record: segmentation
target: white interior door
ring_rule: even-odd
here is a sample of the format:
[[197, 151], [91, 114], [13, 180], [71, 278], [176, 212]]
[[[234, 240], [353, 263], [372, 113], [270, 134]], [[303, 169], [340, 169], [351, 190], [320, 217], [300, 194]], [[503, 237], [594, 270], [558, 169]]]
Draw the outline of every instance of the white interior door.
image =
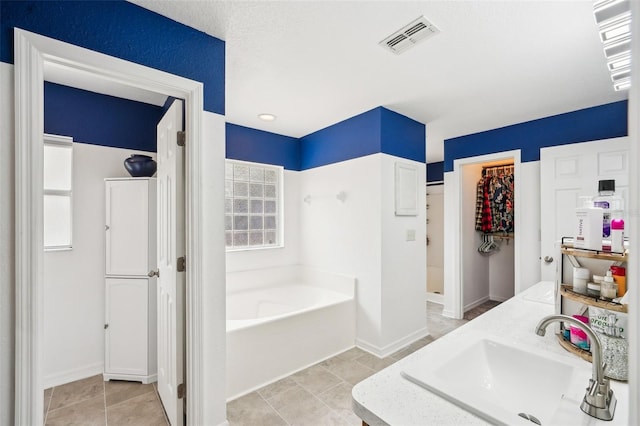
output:
[[184, 162], [183, 149], [177, 145], [177, 133], [183, 129], [182, 101], [176, 99], [157, 126], [157, 160], [158, 164], [157, 177], [157, 213], [158, 289], [157, 311], [158, 315], [158, 391], [171, 425], [178, 426], [183, 424], [183, 400], [179, 396], [179, 388], [184, 382], [184, 313], [185, 273], [178, 270], [178, 258], [185, 255], [184, 188]]
[[615, 179], [616, 195], [623, 197], [627, 206], [629, 175], [629, 142], [627, 137], [543, 148], [540, 153], [541, 163], [540, 171], [541, 179], [541, 280], [555, 281], [557, 264], [555, 243], [564, 236], [573, 237], [575, 224], [575, 208], [579, 206], [579, 196], [597, 195], [599, 179]]

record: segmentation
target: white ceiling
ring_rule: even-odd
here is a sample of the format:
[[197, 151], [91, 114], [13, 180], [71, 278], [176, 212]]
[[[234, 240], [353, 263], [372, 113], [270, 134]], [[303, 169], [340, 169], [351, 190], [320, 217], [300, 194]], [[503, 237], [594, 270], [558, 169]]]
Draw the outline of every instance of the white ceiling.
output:
[[[443, 160], [443, 140], [449, 138], [588, 107], [626, 99], [628, 92], [614, 93], [592, 13], [592, 2], [579, 0], [544, 1], [158, 1], [135, 0], [134, 3], [224, 40], [226, 44], [226, 118], [229, 122], [295, 137], [300, 137], [378, 106], [384, 106], [427, 125], [427, 162]], [[423, 14], [442, 32], [398, 56], [379, 47], [377, 42]], [[264, 111], [278, 116], [276, 122], [266, 123], [256, 117]]]

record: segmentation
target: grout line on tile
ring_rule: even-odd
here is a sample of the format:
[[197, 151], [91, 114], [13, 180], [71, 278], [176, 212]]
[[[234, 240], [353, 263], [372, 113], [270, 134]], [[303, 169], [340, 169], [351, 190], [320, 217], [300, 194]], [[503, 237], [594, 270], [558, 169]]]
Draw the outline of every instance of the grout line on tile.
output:
[[[317, 394], [318, 398], [321, 395], [326, 393], [344, 384], [350, 385], [351, 384], [342, 379], [340, 379], [340, 382], [329, 388]], [[353, 386], [352, 384], [351, 386]]]
[[312, 394], [312, 396], [319, 400], [322, 404], [328, 408], [330, 412], [335, 414], [339, 417], [344, 419], [342, 416], [326, 403], [316, 395]]
[[268, 406], [272, 408], [277, 415], [277, 416], [281, 418], [286, 425], [290, 425], [290, 424], [280, 413], [267, 399], [263, 398], [260, 394], [256, 392], [257, 396], [267, 403]]

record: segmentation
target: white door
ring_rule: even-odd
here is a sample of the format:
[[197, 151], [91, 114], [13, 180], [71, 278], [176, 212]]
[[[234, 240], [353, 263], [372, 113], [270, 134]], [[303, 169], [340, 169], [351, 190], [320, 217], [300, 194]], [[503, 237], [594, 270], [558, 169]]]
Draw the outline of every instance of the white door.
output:
[[157, 263], [159, 272], [157, 309], [158, 317], [158, 391], [171, 425], [178, 426], [183, 424], [183, 400], [179, 396], [179, 386], [184, 386], [184, 311], [185, 273], [178, 271], [178, 258], [185, 255], [184, 186], [184, 163], [183, 148], [177, 145], [177, 132], [183, 130], [182, 109], [182, 101], [175, 100], [157, 126], [157, 204], [157, 246], [158, 254]]
[[544, 148], [540, 151], [541, 165], [540, 163], [541, 221], [541, 280], [555, 281], [557, 264], [557, 256], [555, 243], [563, 237], [573, 237], [575, 222], [575, 208], [579, 206], [580, 196], [597, 195], [599, 179], [615, 179], [616, 194], [624, 198], [627, 206], [629, 173], [629, 142], [627, 137]]

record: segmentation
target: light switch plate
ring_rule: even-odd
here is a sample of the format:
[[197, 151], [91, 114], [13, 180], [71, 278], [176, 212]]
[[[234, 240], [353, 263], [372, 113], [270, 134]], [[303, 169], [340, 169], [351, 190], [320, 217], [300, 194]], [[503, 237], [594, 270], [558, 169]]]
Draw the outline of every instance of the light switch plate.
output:
[[412, 229], [406, 231], [406, 241], [415, 241], [416, 237], [416, 231]]

